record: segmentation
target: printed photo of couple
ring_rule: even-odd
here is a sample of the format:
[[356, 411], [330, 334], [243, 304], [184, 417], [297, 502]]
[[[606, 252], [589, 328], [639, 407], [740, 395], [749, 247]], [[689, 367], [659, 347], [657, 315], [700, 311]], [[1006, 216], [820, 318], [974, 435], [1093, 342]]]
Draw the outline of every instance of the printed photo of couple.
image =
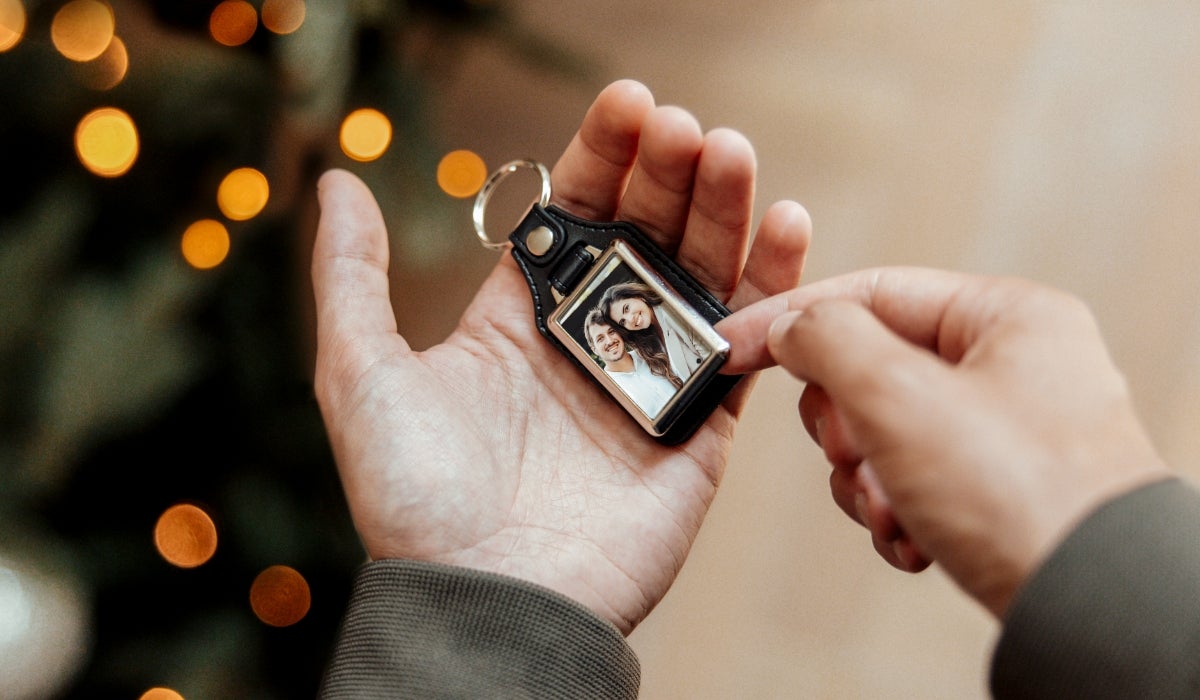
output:
[[712, 351], [674, 312], [651, 286], [635, 279], [611, 283], [614, 278], [633, 277], [627, 269], [619, 268], [604, 280], [609, 286], [601, 286], [581, 305], [579, 329], [592, 357], [635, 404], [652, 419], [657, 416], [709, 356]]

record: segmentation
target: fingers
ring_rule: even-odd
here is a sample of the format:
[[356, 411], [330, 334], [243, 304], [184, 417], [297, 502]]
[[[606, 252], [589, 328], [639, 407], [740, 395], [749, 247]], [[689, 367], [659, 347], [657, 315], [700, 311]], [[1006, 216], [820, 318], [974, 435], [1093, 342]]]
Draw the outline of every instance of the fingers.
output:
[[679, 245], [677, 261], [724, 303], [730, 299], [743, 273], [751, 235], [756, 168], [753, 148], [743, 135], [728, 129], [715, 129], [705, 136], [683, 238]]
[[665, 106], [652, 110], [645, 120], [636, 162], [630, 176], [628, 189], [618, 208], [617, 218], [634, 223], [648, 235], [655, 244], [669, 254], [675, 253], [687, 222], [704, 141], [699, 124], [691, 114], [677, 107]]
[[896, 518], [889, 501], [872, 468], [855, 447], [845, 423], [822, 388], [814, 384], [809, 384], [802, 395], [800, 404], [801, 416], [807, 430], [824, 452], [827, 459], [833, 468], [829, 478], [831, 493], [835, 502], [844, 513], [869, 531], [876, 550], [889, 564], [904, 571], [915, 572], [926, 569], [931, 562], [919, 552]]
[[812, 223], [807, 211], [798, 203], [787, 200], [774, 203], [765, 213], [755, 236], [742, 274], [742, 278], [728, 304], [731, 309], [740, 309], [768, 297], [795, 288], [800, 281], [812, 235]]
[[912, 573], [923, 571], [932, 562], [920, 552], [897, 520], [888, 498], [878, 480], [870, 463], [865, 461], [856, 469], [856, 507], [860, 521], [871, 533], [875, 548], [887, 562], [897, 569]]
[[610, 85], [599, 94], [585, 116], [578, 131], [554, 167], [552, 177], [552, 202], [579, 216], [598, 221], [606, 221], [614, 219], [633, 166], [637, 158], [639, 141], [647, 115], [654, 109], [653, 96], [645, 86], [633, 80], [621, 80]]
[[800, 403], [800, 413], [803, 424], [813, 439], [822, 449], [828, 462], [836, 469], [851, 470], [861, 462], [862, 456], [858, 451], [847, 429], [844, 418], [836, 411], [827, 393], [816, 383], [808, 383], [802, 393]]
[[704, 135], [694, 117], [682, 109], [667, 106], [654, 109], [646, 118], [637, 160], [616, 217], [637, 224], [661, 249], [675, 256], [680, 265], [723, 302], [729, 299], [741, 276], [751, 231], [756, 163], [753, 149], [743, 135], [728, 129], [716, 129]]
[[[926, 348], [945, 347], [951, 336], [943, 333], [943, 321], [950, 307], [969, 292], [982, 294], [989, 285], [986, 279], [947, 271], [918, 268], [879, 268], [860, 271], [824, 280], [770, 296], [741, 309], [718, 325], [718, 331], [733, 345], [723, 372], [742, 373], [772, 366], [775, 362], [767, 348], [768, 330], [776, 319], [784, 314], [804, 309], [818, 302], [838, 299], [853, 301], [866, 308], [889, 328], [912, 343]], [[954, 339], [958, 348], [967, 346], [971, 338], [965, 335]], [[983, 319], [985, 315], [976, 313], [972, 318]]]
[[386, 229], [376, 201], [364, 183], [351, 173], [332, 169], [321, 177], [318, 184], [318, 197], [321, 211], [313, 253], [312, 274], [316, 304], [319, 346], [331, 341], [396, 333], [396, 323], [389, 295], [388, 272], [389, 256]]
[[[721, 300], [729, 300], [738, 286], [750, 241], [756, 164], [753, 149], [743, 135], [728, 129], [716, 129], [704, 135], [694, 115], [674, 106], [655, 107], [651, 93], [636, 81], [622, 80], [609, 85], [593, 102], [578, 132], [552, 171], [552, 202], [577, 215], [599, 221], [621, 219], [635, 224]], [[768, 226], [768, 247], [775, 247], [797, 270], [807, 244], [807, 223], [796, 226], [787, 217], [776, 214], [781, 224]], [[767, 288], [782, 289], [780, 281], [761, 268], [757, 280]], [[762, 295], [749, 289], [743, 299], [757, 299]], [[789, 274], [782, 277], [794, 287], [795, 279]]]
[[881, 400], [894, 400], [893, 395], [906, 393], [901, 386], [925, 380], [916, 373], [923, 368], [926, 358], [884, 326], [865, 309], [851, 302], [831, 301], [812, 305], [806, 311], [784, 314], [772, 324], [767, 335], [767, 349], [779, 364], [800, 380], [819, 384], [831, 395], [851, 404], [869, 400], [870, 395], [878, 395]]

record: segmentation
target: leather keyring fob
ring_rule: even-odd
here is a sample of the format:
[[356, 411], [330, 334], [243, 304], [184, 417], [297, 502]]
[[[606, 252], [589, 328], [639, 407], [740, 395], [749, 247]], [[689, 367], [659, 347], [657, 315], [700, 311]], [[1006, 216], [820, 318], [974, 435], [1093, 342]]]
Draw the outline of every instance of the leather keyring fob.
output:
[[[509, 236], [512, 253], [531, 290], [536, 328], [660, 443], [672, 445], [687, 441], [712, 413], [742, 377], [718, 374], [730, 347], [712, 326], [731, 312], [635, 226], [627, 222], [591, 222], [541, 202], [534, 205]], [[617, 321], [618, 306], [641, 311], [643, 316]]]

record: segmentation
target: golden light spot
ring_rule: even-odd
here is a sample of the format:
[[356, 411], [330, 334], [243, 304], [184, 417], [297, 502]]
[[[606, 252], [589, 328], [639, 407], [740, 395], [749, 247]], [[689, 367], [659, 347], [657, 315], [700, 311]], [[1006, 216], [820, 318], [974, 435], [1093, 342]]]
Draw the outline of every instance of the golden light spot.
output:
[[114, 35], [115, 21], [111, 7], [107, 3], [97, 0], [72, 0], [58, 10], [54, 16], [51, 26], [51, 40], [59, 52], [68, 59], [81, 62], [95, 59], [106, 50]]
[[125, 77], [128, 69], [128, 55], [125, 45], [120, 38], [114, 36], [107, 49], [96, 59], [83, 63], [76, 64], [79, 77], [81, 82], [88, 87], [97, 90], [108, 90], [120, 84]]
[[210, 34], [217, 42], [227, 46], [236, 46], [246, 43], [253, 35], [257, 27], [258, 18], [254, 6], [244, 0], [224, 0], [213, 9], [210, 17], [209, 24]]
[[250, 219], [260, 213], [267, 203], [269, 195], [269, 185], [266, 177], [256, 169], [247, 167], [234, 170], [223, 179], [218, 188], [217, 197], [218, 207], [227, 218], [237, 221]]
[[224, 225], [212, 219], [202, 219], [191, 224], [185, 231], [181, 240], [181, 250], [186, 262], [198, 269], [210, 269], [224, 261], [230, 249], [230, 237]]
[[169, 508], [159, 517], [154, 530], [155, 545], [160, 555], [170, 563], [181, 568], [193, 568], [206, 562], [214, 555], [217, 545], [217, 535], [215, 526], [211, 518], [200, 508], [187, 504], [178, 504]]
[[14, 47], [22, 38], [25, 32], [27, 17], [23, 3], [19, 0], [0, 0], [0, 52], [4, 52]]
[[311, 595], [307, 582], [299, 572], [287, 566], [275, 565], [264, 570], [253, 581], [250, 592], [250, 601], [253, 612], [264, 623], [278, 627], [288, 626], [300, 621], [307, 613], [311, 604]]
[[363, 108], [350, 113], [343, 121], [340, 131], [340, 145], [345, 154], [355, 160], [365, 162], [377, 159], [387, 150], [392, 137], [392, 126], [387, 117], [375, 109]]
[[294, 32], [302, 26], [306, 15], [306, 8], [304, 0], [265, 0], [262, 5], [261, 13], [263, 25], [271, 32], [282, 35], [286, 35]]
[[139, 152], [139, 142], [136, 127], [128, 114], [116, 108], [106, 107], [94, 110], [83, 117], [77, 127], [75, 134], [75, 148], [80, 161], [90, 172], [105, 177], [114, 177], [122, 175], [130, 169], [136, 160]]
[[160, 687], [156, 687], [148, 690], [139, 697], [139, 700], [184, 700], [183, 696], [178, 692], [168, 688]]
[[473, 196], [481, 189], [487, 177], [486, 165], [481, 157], [469, 150], [455, 150], [445, 155], [439, 163], [437, 170], [437, 181], [440, 188], [453, 197], [464, 198]]

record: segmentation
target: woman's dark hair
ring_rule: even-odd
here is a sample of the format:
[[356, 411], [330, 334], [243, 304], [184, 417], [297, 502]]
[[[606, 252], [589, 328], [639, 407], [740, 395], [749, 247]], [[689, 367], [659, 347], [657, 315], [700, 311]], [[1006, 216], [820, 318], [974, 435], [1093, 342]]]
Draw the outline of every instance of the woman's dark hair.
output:
[[[663, 301], [660, 295], [646, 284], [634, 282], [624, 282], [609, 287], [602, 295], [598, 304], [599, 309], [630, 348], [634, 349], [650, 368], [652, 373], [667, 379], [678, 389], [684, 383], [671, 369], [662, 330], [656, 316], [656, 309]], [[625, 328], [612, 319], [611, 308], [614, 303], [631, 298], [641, 299], [651, 310], [651, 322], [647, 328], [636, 331]]]

